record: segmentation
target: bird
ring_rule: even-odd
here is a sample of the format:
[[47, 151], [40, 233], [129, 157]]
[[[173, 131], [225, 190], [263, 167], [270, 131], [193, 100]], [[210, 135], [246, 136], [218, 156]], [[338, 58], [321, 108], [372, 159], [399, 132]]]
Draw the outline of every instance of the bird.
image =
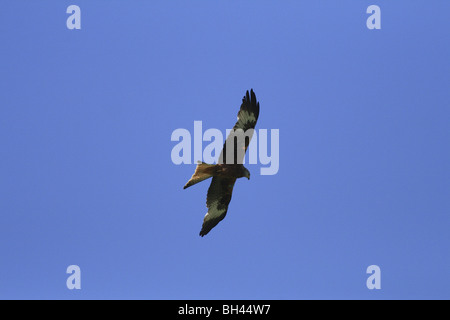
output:
[[247, 90], [239, 110], [237, 117], [237, 121], [227, 137], [218, 160], [218, 164], [209, 164], [199, 161], [194, 173], [183, 189], [185, 189], [193, 185], [212, 177], [212, 180], [207, 193], [207, 199], [206, 204], [208, 211], [204, 217], [202, 227], [199, 235], [202, 237], [209, 233], [218, 223], [224, 219], [227, 213], [232, 194], [233, 188], [237, 179], [245, 177], [250, 181], [250, 173], [248, 169], [244, 167], [243, 162], [245, 154], [251, 140], [259, 115], [260, 107], [252, 88], [250, 92]]

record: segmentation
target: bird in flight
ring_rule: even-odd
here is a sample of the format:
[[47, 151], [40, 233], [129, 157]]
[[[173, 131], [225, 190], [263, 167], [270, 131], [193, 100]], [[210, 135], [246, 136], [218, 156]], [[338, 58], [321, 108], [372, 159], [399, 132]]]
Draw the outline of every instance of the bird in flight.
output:
[[207, 193], [207, 199], [206, 203], [208, 210], [204, 218], [202, 228], [199, 235], [203, 237], [222, 220], [225, 218], [231, 198], [234, 185], [237, 179], [244, 177], [250, 179], [250, 172], [243, 165], [244, 156], [252, 137], [255, 126], [258, 119], [260, 108], [256, 98], [255, 94], [251, 88], [250, 94], [248, 90], [244, 97], [237, 117], [237, 121], [226, 140], [219, 157], [218, 164], [208, 164], [203, 162], [199, 162], [191, 178], [184, 187], [185, 189], [195, 184], [212, 177], [211, 183]]

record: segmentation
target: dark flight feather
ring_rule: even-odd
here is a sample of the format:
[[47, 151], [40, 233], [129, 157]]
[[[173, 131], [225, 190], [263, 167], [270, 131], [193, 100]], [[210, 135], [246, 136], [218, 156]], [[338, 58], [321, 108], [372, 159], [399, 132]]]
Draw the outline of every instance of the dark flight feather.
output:
[[[231, 164], [242, 164], [245, 156], [245, 153], [249, 145], [251, 139], [253, 135], [253, 131], [256, 125], [259, 115], [260, 108], [253, 90], [251, 88], [250, 95], [248, 90], [243, 98], [241, 106], [237, 116], [238, 117], [237, 121], [225, 142], [219, 158], [219, 163], [230, 163], [229, 159], [227, 159], [227, 150], [233, 150], [233, 157], [231, 160]], [[237, 134], [247, 134], [243, 139], [238, 139]], [[241, 149], [241, 153], [237, 151]]]

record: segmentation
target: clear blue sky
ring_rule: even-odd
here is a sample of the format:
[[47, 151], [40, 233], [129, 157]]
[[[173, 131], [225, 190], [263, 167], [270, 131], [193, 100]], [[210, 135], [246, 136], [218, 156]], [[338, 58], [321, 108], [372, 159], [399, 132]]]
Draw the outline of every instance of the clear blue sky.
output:
[[[450, 31], [450, 1], [110, 1], [1, 1], [0, 23], [0, 298], [79, 299], [317, 299], [367, 299], [450, 298]], [[194, 119], [203, 121], [204, 128], [232, 128], [243, 94], [253, 87], [262, 106], [257, 128], [280, 129], [280, 171], [274, 176], [259, 176], [260, 164], [248, 165], [253, 177], [237, 181], [227, 217], [204, 238], [199, 237], [209, 181], [183, 191], [195, 165], [173, 165], [171, 132], [179, 127], [193, 130]], [[66, 268], [73, 264], [81, 266], [81, 290], [66, 289]], [[375, 264], [381, 268], [381, 290], [366, 289], [366, 267]], [[81, 30], [66, 29], [67, 7], [73, 3], [81, 7]], [[368, 30], [366, 8], [373, 3], [381, 7], [381, 30]]]

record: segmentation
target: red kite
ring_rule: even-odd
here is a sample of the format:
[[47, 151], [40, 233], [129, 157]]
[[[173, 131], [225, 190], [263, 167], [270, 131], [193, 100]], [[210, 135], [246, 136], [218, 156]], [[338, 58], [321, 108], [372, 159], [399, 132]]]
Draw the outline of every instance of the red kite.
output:
[[[207, 164], [202, 162], [198, 164], [193, 175], [184, 187], [185, 189], [212, 176], [212, 181], [208, 190], [206, 203], [208, 211], [204, 218], [202, 228], [199, 235], [203, 237], [222, 220], [225, 218], [231, 198], [234, 185], [237, 179], [243, 177], [250, 179], [250, 173], [242, 164], [247, 149], [253, 134], [253, 131], [257, 122], [260, 108], [253, 91], [252, 88], [249, 95], [248, 90], [243, 98], [238, 115], [238, 119], [226, 140], [219, 158], [218, 164]], [[227, 151], [231, 152], [231, 156], [226, 156]]]

